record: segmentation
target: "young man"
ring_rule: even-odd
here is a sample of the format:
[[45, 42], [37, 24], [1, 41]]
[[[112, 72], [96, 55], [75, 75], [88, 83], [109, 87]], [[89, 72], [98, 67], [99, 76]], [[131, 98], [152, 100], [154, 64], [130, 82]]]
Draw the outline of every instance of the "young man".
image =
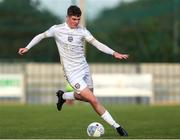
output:
[[81, 11], [79, 7], [75, 6], [70, 6], [67, 11], [67, 19], [65, 23], [53, 26], [48, 30], [34, 37], [30, 43], [24, 48], [19, 48], [19, 54], [23, 55], [25, 53], [32, 47], [38, 43], [43, 39], [49, 37], [54, 37], [59, 51], [61, 63], [62, 64], [66, 79], [73, 88], [75, 92], [71, 92], [65, 93], [60, 90], [56, 93], [58, 98], [57, 107], [59, 111], [60, 111], [65, 101], [69, 99], [74, 99], [82, 101], [89, 102], [93, 108], [97, 113], [99, 115], [109, 124], [116, 129], [118, 133], [122, 136], [128, 136], [128, 133], [114, 120], [110, 114], [101, 104], [97, 99], [93, 93], [93, 86], [92, 79], [90, 74], [89, 67], [86, 61], [84, 54], [83, 41], [85, 40], [94, 46], [98, 49], [103, 52], [111, 55], [115, 58], [120, 59], [127, 59], [129, 55], [119, 53], [114, 51], [105, 45], [96, 40], [86, 28], [80, 26], [79, 24], [81, 16]]

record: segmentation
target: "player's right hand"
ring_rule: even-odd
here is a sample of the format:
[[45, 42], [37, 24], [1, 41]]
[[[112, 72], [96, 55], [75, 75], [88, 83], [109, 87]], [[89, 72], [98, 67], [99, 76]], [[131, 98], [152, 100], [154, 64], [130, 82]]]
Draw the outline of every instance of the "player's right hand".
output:
[[27, 52], [28, 52], [28, 49], [26, 48], [20, 48], [18, 52], [21, 56], [22, 55]]

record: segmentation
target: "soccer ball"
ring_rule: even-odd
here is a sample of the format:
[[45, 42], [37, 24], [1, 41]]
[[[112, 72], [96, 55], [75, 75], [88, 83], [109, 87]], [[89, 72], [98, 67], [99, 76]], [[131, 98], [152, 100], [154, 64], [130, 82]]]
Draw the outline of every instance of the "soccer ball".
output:
[[102, 136], [105, 132], [105, 130], [102, 124], [101, 124], [97, 122], [94, 122], [90, 124], [89, 125], [87, 128], [87, 132], [88, 136], [93, 137], [98, 137]]

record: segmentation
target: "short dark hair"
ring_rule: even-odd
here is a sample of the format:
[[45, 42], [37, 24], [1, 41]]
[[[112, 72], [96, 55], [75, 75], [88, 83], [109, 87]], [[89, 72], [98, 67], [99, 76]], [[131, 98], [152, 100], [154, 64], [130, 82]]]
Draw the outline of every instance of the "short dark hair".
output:
[[72, 5], [68, 8], [67, 13], [67, 15], [70, 16], [75, 16], [80, 17], [82, 13], [80, 8], [74, 5]]

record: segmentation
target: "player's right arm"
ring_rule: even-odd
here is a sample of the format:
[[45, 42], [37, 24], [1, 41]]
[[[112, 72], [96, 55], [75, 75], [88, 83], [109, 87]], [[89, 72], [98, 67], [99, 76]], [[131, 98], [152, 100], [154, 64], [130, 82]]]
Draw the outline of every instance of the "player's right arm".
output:
[[43, 39], [46, 38], [55, 36], [54, 35], [54, 31], [55, 25], [53, 26], [48, 30], [42, 33], [35, 36], [25, 48], [20, 48], [18, 52], [21, 56], [22, 55], [27, 52], [28, 52], [28, 50], [37, 44]]
[[45, 33], [42, 33], [34, 37], [28, 45], [24, 48], [20, 48], [18, 53], [21, 55], [22, 55], [27, 52], [28, 52], [28, 50], [37, 44], [43, 39], [46, 38]]

